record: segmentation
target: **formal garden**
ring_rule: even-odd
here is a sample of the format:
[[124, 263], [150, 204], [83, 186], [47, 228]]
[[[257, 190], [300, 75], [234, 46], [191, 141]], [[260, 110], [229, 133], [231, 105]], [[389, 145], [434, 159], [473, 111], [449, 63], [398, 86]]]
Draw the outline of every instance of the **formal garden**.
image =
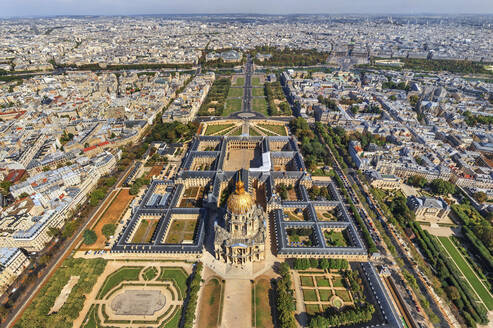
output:
[[95, 298], [88, 300], [89, 306], [81, 325], [86, 328], [107, 327], [114, 325], [124, 325], [130, 327], [140, 327], [144, 325], [167, 328], [177, 328], [182, 316], [183, 302], [187, 294], [187, 282], [188, 274], [182, 267], [168, 267], [156, 265], [146, 266], [134, 266], [129, 265], [120, 267], [109, 274], [100, 282]]

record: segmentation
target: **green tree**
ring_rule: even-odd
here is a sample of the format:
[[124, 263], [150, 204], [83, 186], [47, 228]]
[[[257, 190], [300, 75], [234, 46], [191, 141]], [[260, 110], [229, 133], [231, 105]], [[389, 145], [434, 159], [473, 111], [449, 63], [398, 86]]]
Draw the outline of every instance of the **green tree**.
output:
[[481, 191], [474, 193], [473, 198], [479, 203], [483, 203], [487, 201], [487, 194], [484, 192]]
[[105, 236], [107, 240], [108, 238], [109, 240], [110, 236], [114, 235], [116, 229], [116, 225], [114, 224], [105, 224], [102, 228], [102, 232], [104, 236]]
[[83, 240], [84, 244], [89, 245], [90, 245], [94, 244], [97, 240], [97, 236], [95, 232], [91, 230], [85, 230], [83, 234]]
[[435, 179], [431, 181], [430, 186], [431, 189], [433, 193], [441, 195], [446, 195], [455, 193], [455, 186], [452, 182], [446, 181], [442, 179]]

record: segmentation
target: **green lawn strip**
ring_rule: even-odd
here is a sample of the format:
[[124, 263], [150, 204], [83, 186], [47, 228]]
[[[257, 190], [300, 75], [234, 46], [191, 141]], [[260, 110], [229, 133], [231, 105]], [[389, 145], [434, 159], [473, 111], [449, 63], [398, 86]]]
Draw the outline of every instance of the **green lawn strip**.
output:
[[251, 126], [250, 125], [249, 131], [249, 135], [252, 136], [260, 136], [263, 135], [259, 133], [257, 129], [256, 129]]
[[258, 124], [257, 126], [264, 129], [268, 130], [277, 134], [281, 136], [287, 136], [286, 130], [284, 126], [283, 125], [267, 124]]
[[244, 77], [241, 77], [237, 78], [234, 85], [237, 86], [244, 86], [245, 82], [245, 81]]
[[230, 132], [235, 129], [235, 126], [234, 126], [232, 127], [231, 127], [227, 129], [222, 131], [218, 134], [216, 134], [216, 136], [219, 135], [225, 135], [229, 133]]
[[273, 327], [269, 301], [269, 296], [270, 284], [269, 280], [265, 279], [261, 279], [255, 283], [255, 325], [257, 328], [264, 327]]
[[318, 301], [315, 289], [302, 289], [304, 301]]
[[332, 277], [332, 283], [334, 287], [344, 287], [344, 282], [342, 277]]
[[346, 290], [335, 290], [335, 294], [341, 298], [344, 302], [350, 302], [351, 300], [351, 298], [348, 291]]
[[325, 302], [329, 301], [332, 296], [332, 294], [331, 290], [327, 289], [320, 289], [319, 288], [318, 293], [319, 291], [320, 301], [325, 301]]
[[306, 310], [309, 315], [312, 315], [320, 312], [320, 309], [318, 304], [305, 304]]
[[210, 136], [208, 135], [212, 135], [220, 131], [230, 128], [234, 126], [234, 124], [209, 124], [211, 125], [207, 125], [207, 128], [205, 132], [205, 135]]
[[244, 92], [244, 88], [232, 87], [231, 89], [230, 87], [228, 94], [228, 98], [235, 97], [243, 97]]
[[242, 101], [242, 99], [234, 98], [228, 98], [226, 101], [226, 103], [222, 116], [228, 116], [233, 113], [241, 111]]
[[82, 326], [85, 328], [98, 328], [100, 327], [98, 318], [97, 317], [97, 311], [99, 307], [99, 304], [95, 304], [97, 305], [91, 305], [91, 306], [87, 314], [85, 320], [84, 318], [85, 325]]
[[187, 288], [187, 286], [186, 281], [188, 276], [185, 271], [181, 268], [173, 267], [161, 267], [161, 273], [158, 279], [160, 281], [164, 281], [166, 280], [175, 282], [176, 286], [180, 293], [180, 299], [182, 299], [186, 292]]
[[151, 280], [156, 276], [158, 272], [156, 268], [154, 267], [150, 267], [145, 270], [143, 274], [144, 278], [144, 280], [148, 280], [147, 281]]
[[268, 107], [265, 98], [252, 98], [252, 110], [263, 114], [266, 116], [269, 116], [267, 108]]
[[256, 87], [252, 88], [252, 96], [256, 97], [257, 96], [264, 96], [264, 92], [263, 88], [254, 88]]
[[300, 276], [301, 284], [302, 286], [313, 287], [314, 285], [313, 281], [312, 276]]
[[229, 134], [231, 136], [238, 136], [242, 134], [242, 127], [240, 127], [242, 126], [238, 127]]
[[114, 272], [108, 276], [102, 286], [97, 295], [96, 299], [102, 299], [106, 294], [110, 290], [119, 284], [124, 281], [135, 281], [139, 280], [139, 274], [143, 267], [135, 267], [129, 266], [127, 267], [123, 267]]
[[330, 283], [328, 279], [324, 277], [320, 276], [321, 277], [316, 277], [317, 285], [319, 287], [329, 287], [330, 285]]
[[439, 236], [441, 237], [437, 237], [443, 245], [456, 265], [469, 282], [472, 287], [483, 301], [488, 310], [493, 310], [493, 298], [489, 292], [481, 282], [478, 277], [474, 272], [469, 265], [462, 256], [453, 243], [448, 237], [443, 237]]
[[182, 310], [180, 307], [175, 308], [177, 309], [175, 313], [167, 322], [160, 326], [163, 328], [178, 328], [179, 326]]
[[264, 85], [260, 82], [260, 77], [252, 77], [251, 82], [252, 86], [260, 86]]

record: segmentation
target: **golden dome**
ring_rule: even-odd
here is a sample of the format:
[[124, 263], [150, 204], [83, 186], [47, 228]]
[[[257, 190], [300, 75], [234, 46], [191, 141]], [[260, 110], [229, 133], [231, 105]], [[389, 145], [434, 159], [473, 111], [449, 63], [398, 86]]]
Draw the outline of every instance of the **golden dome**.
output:
[[227, 207], [230, 212], [234, 214], [245, 214], [254, 206], [254, 202], [251, 195], [245, 191], [243, 182], [240, 179], [236, 184], [236, 189], [234, 193], [229, 196], [227, 203]]

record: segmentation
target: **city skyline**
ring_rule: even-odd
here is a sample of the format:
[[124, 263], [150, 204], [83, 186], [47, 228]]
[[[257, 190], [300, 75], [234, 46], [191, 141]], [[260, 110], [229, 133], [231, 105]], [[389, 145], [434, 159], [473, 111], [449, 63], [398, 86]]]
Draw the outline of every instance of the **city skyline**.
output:
[[254, 0], [247, 2], [216, 0], [204, 2], [193, 0], [187, 0], [178, 2], [149, 0], [144, 0], [137, 3], [126, 0], [118, 0], [114, 1], [106, 0], [101, 1], [89, 0], [85, 2], [82, 9], [76, 1], [68, 0], [52, 0], [48, 1], [32, 0], [25, 0], [3, 4], [3, 12], [0, 17], [36, 17], [64, 15], [139, 15], [162, 14], [224, 14], [239, 13], [284, 15], [289, 14], [407, 14], [415, 15], [422, 14], [493, 14], [493, 3], [486, 3], [480, 0], [474, 0], [466, 2], [461, 0], [445, 1], [441, 0], [429, 1], [420, 0], [416, 1], [402, 1], [380, 0], [369, 3], [363, 0], [355, 0], [349, 4], [343, 1], [337, 0], [324, 1], [314, 0], [300, 4], [292, 0], [285, 1], [281, 4], [273, 1], [264, 1]]

